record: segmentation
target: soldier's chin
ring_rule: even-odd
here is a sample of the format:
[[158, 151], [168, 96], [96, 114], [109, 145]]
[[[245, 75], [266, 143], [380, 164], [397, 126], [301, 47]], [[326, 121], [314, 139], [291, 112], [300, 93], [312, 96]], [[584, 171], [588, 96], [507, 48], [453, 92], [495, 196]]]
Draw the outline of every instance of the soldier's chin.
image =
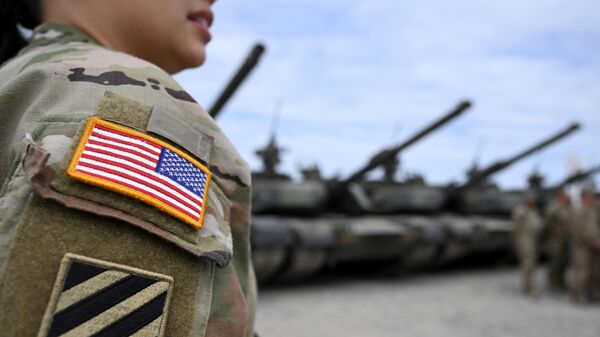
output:
[[175, 62], [168, 65], [165, 64], [164, 70], [170, 74], [174, 74], [182, 71], [188, 69], [192, 69], [201, 66], [206, 61], [206, 55], [203, 51], [202, 53], [195, 53], [191, 55], [187, 55], [183, 57], [178, 58], [176, 64]]
[[201, 66], [206, 60], [206, 51], [203, 47], [201, 50], [197, 49], [190, 55], [186, 61], [185, 68], [185, 69], [194, 68]]

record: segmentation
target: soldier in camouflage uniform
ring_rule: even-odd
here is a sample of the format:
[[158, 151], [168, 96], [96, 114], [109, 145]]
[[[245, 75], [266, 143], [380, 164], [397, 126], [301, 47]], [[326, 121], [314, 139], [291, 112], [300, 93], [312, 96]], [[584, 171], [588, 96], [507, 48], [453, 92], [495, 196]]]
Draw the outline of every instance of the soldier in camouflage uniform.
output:
[[548, 284], [550, 289], [554, 291], [563, 291], [566, 289], [565, 274], [568, 263], [569, 247], [569, 236], [573, 214], [568, 196], [564, 190], [560, 190], [553, 201], [547, 208], [545, 214], [545, 220], [547, 239], [548, 259]]
[[[202, 63], [212, 14], [209, 0], [145, 1], [85, 0], [43, 0], [45, 14], [35, 10], [36, 1], [26, 0], [5, 7], [1, 19], [13, 18], [12, 25], [32, 26], [39, 18], [64, 24], [44, 23], [35, 29], [28, 44], [0, 68], [0, 182], [3, 182], [0, 201], [0, 336], [252, 336], [256, 290], [250, 259], [249, 233], [251, 189], [249, 167], [213, 120], [168, 74]], [[21, 48], [23, 38], [16, 36], [2, 39], [0, 62]], [[18, 33], [14, 27], [1, 33]]]
[[[594, 245], [591, 276], [590, 275], [592, 288], [590, 297], [592, 302], [600, 302], [600, 239]], [[595, 197], [596, 213], [600, 215], [600, 205], [595, 195]], [[600, 232], [600, 219], [596, 223], [599, 234]]]
[[537, 212], [535, 199], [532, 194], [526, 195], [522, 204], [517, 207], [513, 213], [512, 220], [512, 236], [516, 253], [520, 261], [522, 276], [522, 291], [528, 296], [535, 296], [534, 285], [534, 275], [537, 259], [537, 241], [538, 231], [541, 225], [541, 218]]
[[582, 203], [581, 207], [576, 210], [575, 218], [571, 234], [572, 238], [571, 259], [572, 269], [571, 292], [572, 300], [577, 303], [582, 303], [590, 301], [592, 293], [593, 282], [592, 277], [592, 271], [594, 267], [594, 259], [600, 252], [600, 230], [598, 227], [598, 212], [594, 194], [590, 190], [584, 189], [581, 194]]

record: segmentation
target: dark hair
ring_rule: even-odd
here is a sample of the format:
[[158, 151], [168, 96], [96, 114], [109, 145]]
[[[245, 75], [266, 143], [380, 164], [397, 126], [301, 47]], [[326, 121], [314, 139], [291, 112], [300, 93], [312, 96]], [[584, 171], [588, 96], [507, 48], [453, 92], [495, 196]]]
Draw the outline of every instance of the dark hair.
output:
[[40, 22], [40, 0], [2, 0], [0, 3], [0, 64], [13, 57], [26, 45], [27, 41], [22, 35], [19, 29], [19, 25], [25, 28], [32, 29], [36, 27]]

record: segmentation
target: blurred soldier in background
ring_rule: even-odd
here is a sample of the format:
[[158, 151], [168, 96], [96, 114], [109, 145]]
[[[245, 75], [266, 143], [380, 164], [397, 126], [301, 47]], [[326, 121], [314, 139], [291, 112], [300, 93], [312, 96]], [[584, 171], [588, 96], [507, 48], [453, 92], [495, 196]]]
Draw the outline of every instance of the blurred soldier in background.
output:
[[[593, 249], [591, 276], [591, 300], [594, 302], [600, 302], [600, 240], [596, 240]], [[599, 215], [596, 220], [596, 226], [599, 239], [600, 237], [600, 205], [598, 202], [597, 198], [594, 198], [594, 209], [596, 210], [596, 214]], [[596, 195], [592, 194], [594, 197]]]
[[572, 300], [577, 303], [583, 303], [591, 300], [592, 284], [593, 286], [592, 272], [594, 265], [594, 255], [598, 255], [600, 251], [600, 229], [598, 226], [598, 214], [595, 196], [590, 189], [584, 189], [581, 194], [581, 206], [576, 212], [572, 233], [572, 244], [571, 255], [572, 271], [571, 292]]
[[569, 234], [571, 227], [573, 213], [569, 197], [564, 190], [560, 190], [553, 201], [547, 208], [545, 212], [545, 220], [547, 239], [547, 250], [549, 259], [548, 264], [548, 285], [550, 290], [555, 291], [566, 291], [565, 274], [568, 263], [569, 245]]
[[512, 236], [516, 253], [519, 259], [522, 273], [522, 291], [528, 296], [532, 297], [536, 296], [533, 285], [533, 278], [535, 270], [537, 257], [537, 240], [538, 232], [541, 226], [541, 218], [536, 208], [536, 200], [533, 194], [525, 194], [525, 196], [522, 204], [517, 207], [513, 213], [513, 218]]

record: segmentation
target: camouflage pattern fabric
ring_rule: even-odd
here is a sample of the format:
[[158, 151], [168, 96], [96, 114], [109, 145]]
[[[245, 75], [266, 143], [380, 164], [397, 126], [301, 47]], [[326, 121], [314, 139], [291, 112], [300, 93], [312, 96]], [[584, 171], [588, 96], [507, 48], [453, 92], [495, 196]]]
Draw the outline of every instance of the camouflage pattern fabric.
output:
[[575, 302], [586, 302], [591, 299], [593, 284], [593, 277], [594, 260], [599, 253], [594, 251], [593, 247], [600, 239], [600, 230], [598, 226], [598, 211], [595, 207], [583, 206], [576, 210], [574, 224], [571, 233], [572, 242], [571, 257], [572, 268], [571, 293], [572, 297]]
[[546, 209], [545, 216], [545, 220], [547, 236], [548, 268], [548, 281], [549, 287], [553, 290], [564, 290], [566, 287], [565, 276], [569, 257], [569, 235], [572, 225], [573, 212], [569, 205], [554, 202]]
[[[52, 326], [49, 304], [61, 289], [59, 270], [64, 257], [72, 254], [173, 278], [173, 289], [164, 331], [164, 336], [252, 336], [256, 298], [256, 284], [250, 258], [249, 236], [251, 183], [249, 167], [212, 119], [167, 73], [150, 63], [126, 54], [104, 48], [90, 37], [73, 27], [53, 24], [45, 24], [35, 29], [29, 45], [0, 68], [0, 180], [3, 184], [0, 194], [0, 307], [13, 309], [0, 314], [0, 336], [17, 336], [46, 335], [41, 326]], [[83, 127], [92, 115], [142, 132], [177, 147], [209, 168], [212, 173], [205, 220], [202, 228], [198, 230], [137, 200], [93, 186], [73, 181], [65, 175], [65, 168], [83, 131]], [[95, 318], [106, 329], [127, 325], [123, 318], [103, 318], [109, 310]], [[135, 336], [143, 336], [152, 326], [140, 326]]]
[[537, 236], [541, 223], [541, 219], [536, 210], [529, 207], [520, 206], [513, 212], [512, 223], [512, 236], [516, 252], [520, 262], [522, 274], [522, 285], [524, 293], [530, 295], [533, 291], [533, 278], [537, 260]]
[[[593, 256], [591, 276], [591, 282], [592, 286], [591, 293], [591, 300], [594, 302], [600, 302], [600, 235], [593, 245]], [[596, 225], [599, 235], [600, 233], [600, 219], [597, 219]], [[600, 214], [600, 204], [597, 204], [596, 208], [596, 214]]]

